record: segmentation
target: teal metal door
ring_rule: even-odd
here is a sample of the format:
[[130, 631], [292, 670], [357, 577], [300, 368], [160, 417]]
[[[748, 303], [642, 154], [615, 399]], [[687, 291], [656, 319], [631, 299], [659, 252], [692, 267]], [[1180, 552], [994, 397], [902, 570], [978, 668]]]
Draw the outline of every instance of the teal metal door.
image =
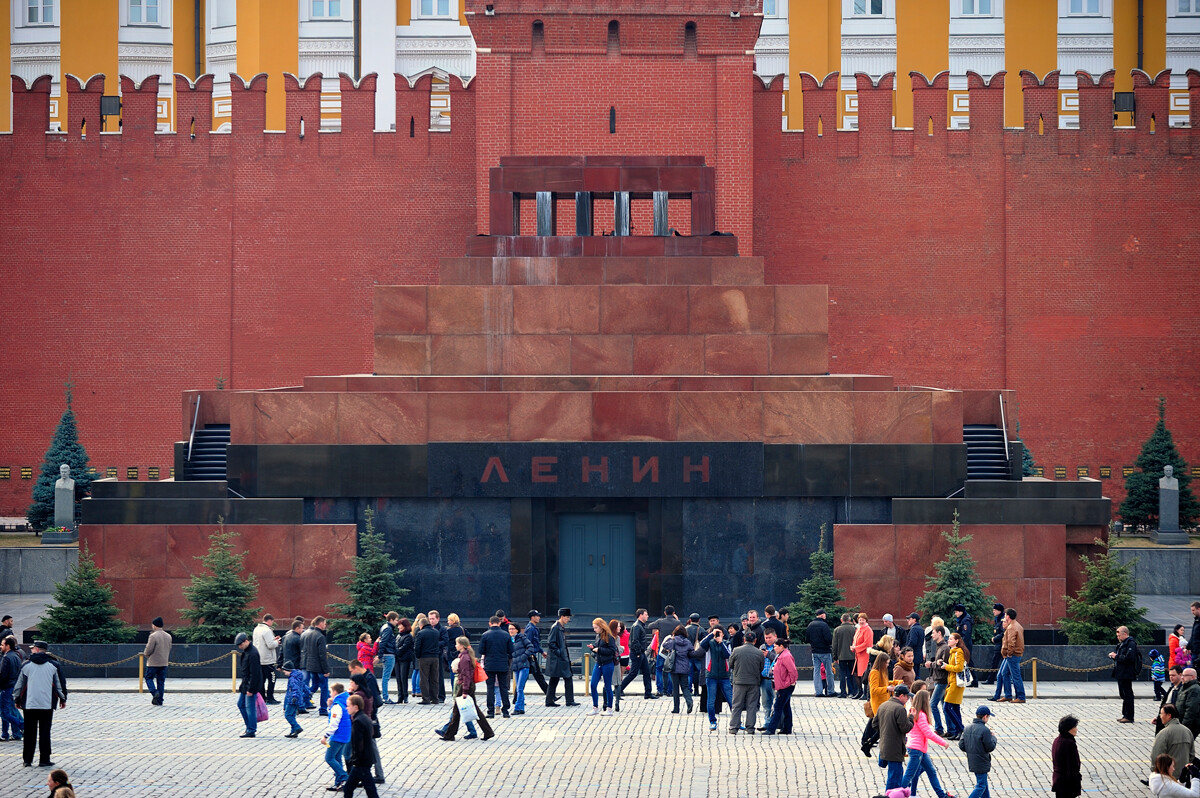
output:
[[559, 592], [561, 604], [572, 609], [575, 616], [589, 621], [595, 617], [611, 618], [632, 612], [635, 602], [635, 575], [634, 571], [635, 539], [634, 517], [629, 515], [581, 514], [559, 516]]

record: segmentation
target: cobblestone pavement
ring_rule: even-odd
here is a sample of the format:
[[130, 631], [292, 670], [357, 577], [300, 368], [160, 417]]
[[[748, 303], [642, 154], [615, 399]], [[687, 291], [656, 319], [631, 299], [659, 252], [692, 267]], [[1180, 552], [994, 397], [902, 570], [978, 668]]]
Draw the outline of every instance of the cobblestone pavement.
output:
[[[616, 716], [584, 716], [587, 707], [547, 709], [540, 695], [531, 694], [526, 716], [495, 720], [495, 740], [440, 742], [432, 732], [448, 714], [447, 706], [388, 705], [379, 714], [385, 738], [380, 741], [388, 784], [379, 787], [383, 796], [566, 796], [583, 798], [663, 795], [671, 798], [797, 796], [873, 796], [883, 787], [883, 771], [859, 752], [859, 736], [865, 721], [859, 701], [794, 697], [796, 731], [792, 737], [729, 735], [727, 711], [711, 733], [704, 713], [671, 715], [671, 699], [628, 698]], [[296, 740], [282, 738], [288, 729], [278, 706], [253, 740], [237, 739], [243, 728], [230, 692], [182, 692], [192, 680], [169, 680], [165, 707], [152, 707], [146, 695], [73, 689], [71, 702], [54, 720], [53, 760], [69, 773], [80, 798], [130, 796], [316, 796], [333, 782], [319, 740], [321, 720], [315, 713], [299, 717], [306, 731]], [[1150, 685], [1138, 684], [1138, 724], [1120, 725], [1114, 684], [1079, 687], [1072, 697], [1044, 697], [1021, 706], [995, 703], [992, 726], [999, 739], [990, 786], [995, 796], [1049, 795], [1050, 747], [1060, 717], [1071, 711], [1080, 718], [1079, 746], [1084, 762], [1084, 795], [1143, 796], [1149, 793], [1137, 780], [1146, 775], [1152, 738]], [[7, 766], [0, 768], [0, 796], [45, 796], [46, 769], [21, 767], [19, 743], [0, 744]], [[944, 786], [963, 798], [975, 781], [965, 769], [965, 755], [952, 744], [950, 749], [935, 748], [934, 759]], [[963, 708], [971, 714], [991, 691], [970, 690]], [[921, 794], [933, 795], [926, 782]]]

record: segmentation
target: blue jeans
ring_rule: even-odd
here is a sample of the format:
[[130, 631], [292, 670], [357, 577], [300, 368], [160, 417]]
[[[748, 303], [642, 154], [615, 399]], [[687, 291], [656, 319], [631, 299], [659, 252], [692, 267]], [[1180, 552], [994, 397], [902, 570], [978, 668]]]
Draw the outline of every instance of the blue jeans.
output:
[[902, 782], [904, 765], [902, 761], [897, 762], [885, 761], [881, 757], [878, 761], [881, 768], [886, 768], [886, 779], [884, 791], [888, 791], [902, 786]]
[[934, 722], [935, 731], [940, 735], [944, 733], [944, 728], [941, 710], [947, 685], [942, 684], [934, 685], [930, 703], [930, 707]]
[[323, 715], [328, 713], [328, 704], [329, 696], [328, 679], [324, 674], [309, 673], [309, 690], [314, 695], [320, 694], [319, 713]]
[[708, 703], [707, 708], [708, 716], [710, 723], [716, 723], [715, 704], [718, 689], [721, 689], [724, 695], [725, 702], [727, 706], [732, 706], [732, 694], [731, 679], [720, 679], [708, 678], [707, 683]]
[[164, 692], [164, 685], [167, 668], [166, 666], [145, 667], [145, 677], [146, 683], [153, 697], [162, 700]]
[[256, 693], [240, 693], [237, 704], [240, 712], [245, 724], [246, 732], [252, 734], [256, 733], [257, 724]]
[[24, 721], [14, 702], [12, 687], [0, 692], [0, 721], [2, 721], [2, 735], [6, 737], [12, 736], [18, 739], [23, 738], [24, 728]]
[[518, 711], [524, 711], [525, 707], [525, 700], [524, 689], [531, 670], [527, 667], [526, 668], [516, 671], [514, 675], [515, 679], [514, 688], [514, 709]]
[[301, 726], [296, 722], [296, 717], [299, 706], [297, 703], [285, 699], [284, 706], [284, 716], [290, 726], [290, 731], [296, 733], [302, 731]]
[[961, 705], [947, 702], [944, 705], [946, 717], [946, 730], [948, 734], [963, 734], [964, 728], [961, 717]]
[[968, 798], [991, 798], [988, 783], [988, 773], [980, 773], [976, 775], [977, 781], [976, 785], [970, 794]]
[[671, 674], [664, 671], [664, 665], [665, 663], [663, 655], [657, 655], [655, 659], [655, 678], [657, 693], [666, 695], [671, 693]]
[[992, 700], [998, 699], [1003, 691], [1004, 698], [1012, 698], [1025, 699], [1025, 693], [1022, 674], [1020, 668], [1020, 656], [1010, 656], [1002, 658], [996, 681], [996, 689]]
[[[822, 685], [824, 681], [824, 694], [833, 695], [836, 691], [833, 671], [832, 654], [812, 654], [813, 670], [813, 682], [815, 695], [820, 697], [823, 693]], [[820, 674], [820, 668], [823, 663], [826, 671], [826, 676], [823, 681]]]
[[420, 677], [419, 670], [414, 667], [412, 674], [412, 695], [421, 695], [420, 684]]
[[790, 700], [795, 688], [794, 685], [777, 691], [775, 695], [773, 711], [765, 729], [769, 733], [780, 732], [784, 734], [791, 734], [793, 721]]
[[388, 684], [393, 671], [395, 667], [395, 655], [391, 654], [384, 654], [382, 658], [383, 665], [381, 691], [383, 701], [387, 701], [389, 697], [388, 692]]
[[325, 756], [326, 763], [330, 766], [334, 773], [335, 779], [335, 783], [340, 785], [346, 781], [348, 777], [347, 773], [343, 766], [343, 762], [346, 751], [349, 745], [348, 742], [335, 742], [331, 740], [328, 745]]
[[604, 708], [607, 709], [611, 707], [613, 702], [612, 683], [612, 679], [615, 665], [611, 664], [597, 665], [592, 668], [591, 685], [591, 691], [594, 707], [599, 706], [598, 687], [599, 681], [603, 676], [604, 684]]
[[912, 796], [916, 794], [919, 779], [922, 773], [927, 774], [930, 784], [939, 798], [945, 798], [946, 794], [940, 783], [937, 773], [927, 752], [916, 749], [908, 748], [909, 761], [902, 780], [902, 786], [910, 788]]

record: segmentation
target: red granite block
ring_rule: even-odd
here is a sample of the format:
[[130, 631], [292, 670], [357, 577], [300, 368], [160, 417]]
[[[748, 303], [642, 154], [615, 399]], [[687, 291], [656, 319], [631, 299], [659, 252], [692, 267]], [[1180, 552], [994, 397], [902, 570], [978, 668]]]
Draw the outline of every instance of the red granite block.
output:
[[338, 442], [342, 444], [423, 444], [427, 442], [427, 418], [426, 395], [415, 393], [347, 393], [338, 398]]
[[[204, 568], [198, 559], [207, 553], [210, 545], [209, 536], [217, 530], [217, 526], [193, 525], [172, 525], [167, 527], [166, 576], [173, 578], [188, 578]], [[245, 551], [243, 546], [239, 551]]]
[[80, 524], [79, 529], [79, 545], [81, 551], [85, 548], [90, 552], [97, 567], [104, 569], [104, 551], [105, 529], [104, 525]]
[[418, 390], [419, 378], [414, 376], [348, 375], [346, 390], [350, 392], [410, 392]]
[[335, 443], [337, 438], [337, 394], [260, 392], [253, 395], [256, 418], [256, 444]]
[[[335, 578], [319, 578], [295, 579], [289, 580], [290, 608], [287, 612], [287, 617], [300, 616], [307, 618], [329, 614], [328, 605], [345, 602], [347, 598], [345, 592], [338, 584]], [[346, 666], [335, 661], [331, 666], [336, 669], [332, 672], [341, 674], [341, 679], [346, 681]], [[330, 682], [339, 680], [331, 677]]]
[[553, 285], [557, 278], [557, 258], [547, 257], [529, 257], [527, 258], [495, 258], [494, 263], [494, 271], [493, 282], [497, 284], [520, 285]]
[[650, 440], [669, 441], [676, 440], [678, 410], [674, 401], [664, 401], [664, 394], [657, 392], [638, 393], [596, 393], [593, 398], [593, 441]]
[[357, 551], [357, 530], [354, 524], [304, 524], [291, 527], [292, 535], [293, 579], [323, 579], [334, 584], [352, 568]]
[[431, 393], [440, 392], [480, 392], [488, 390], [488, 378], [482, 375], [477, 376], [433, 376], [420, 378], [418, 385], [418, 391]]
[[[258, 581], [258, 592], [254, 602], [265, 611], [272, 614], [278, 619], [276, 623], [276, 632], [281, 638], [286, 632], [291, 619], [295, 615], [291, 612], [293, 588], [291, 577], [260, 577]], [[331, 666], [335, 666], [337, 662], [331, 661]], [[291, 542], [289, 534], [289, 551]], [[328, 615], [328, 609], [323, 612]]]
[[678, 411], [677, 440], [706, 441], [762, 441], [763, 398], [761, 394], [746, 392], [707, 391], [675, 394]]
[[604, 258], [604, 276], [603, 283], [607, 285], [621, 285], [625, 284], [638, 285], [643, 285], [647, 283], [648, 258], [642, 257], [617, 256]]
[[387, 334], [409, 335], [426, 333], [428, 320], [426, 306], [428, 289], [424, 286], [376, 286], [374, 290], [374, 331], [376, 335]]
[[292, 577], [293, 537], [295, 527], [291, 525], [237, 525], [226, 527], [226, 531], [233, 531], [238, 534], [237, 545], [247, 552], [246, 562], [247, 568], [260, 578], [273, 578], [286, 579]]
[[835, 524], [833, 528], [832, 548], [835, 553], [834, 564], [834, 577], [843, 581], [843, 588], [853, 602], [860, 602], [860, 595], [845, 584], [845, 580], [870, 580], [883, 578], [893, 583], [898, 572], [896, 563], [897, 537], [895, 528], [889, 524]]
[[932, 409], [933, 443], [963, 443], [962, 403], [962, 392], [941, 390], [932, 392]]
[[768, 370], [772, 374], [801, 375], [817, 375], [827, 373], [829, 367], [828, 344], [828, 335], [822, 334], [788, 335], [770, 335], [770, 354]]
[[503, 374], [543, 375], [562, 374], [569, 373], [571, 360], [571, 341], [569, 335], [513, 335], [505, 338], [503, 350]]
[[[999, 398], [999, 392], [995, 390], [963, 390], [963, 424], [979, 424], [1001, 426]], [[1011, 408], [1006, 406], [1006, 411]]]
[[631, 192], [651, 192], [660, 189], [660, 180], [659, 169], [654, 167], [628, 166], [621, 169], [621, 183], [620, 190]]
[[843, 444], [853, 442], [853, 426], [854, 420], [852, 400], [848, 394], [837, 392], [772, 392], [764, 394], [763, 411], [763, 441], [771, 443], [806, 443]]
[[307, 392], [344, 392], [347, 390], [348, 380], [347, 376], [306, 376], [303, 380], [303, 390]]
[[929, 393], [917, 392], [856, 392], [851, 394], [855, 413], [855, 443], [932, 443], [932, 401]]
[[704, 190], [706, 184], [705, 169], [701, 167], [677, 166], [670, 166], [659, 169], [661, 190], [683, 193]]
[[629, 335], [572, 335], [571, 340], [571, 374], [584, 375], [628, 374], [632, 371], [633, 361], [633, 337]]
[[683, 334], [688, 333], [687, 326], [688, 288], [680, 286], [649, 286], [639, 285], [621, 286], [605, 285], [600, 289], [601, 332], [605, 334]]
[[643, 257], [660, 256], [666, 254], [667, 242], [675, 240], [638, 233], [627, 237], [609, 237], [610, 246], [619, 246], [619, 254], [625, 256], [634, 256]]
[[968, 545], [968, 549], [979, 564], [981, 577], [985, 580], [996, 579], [1019, 579], [1025, 576], [1026, 562], [1023, 531], [1021, 527], [1001, 525], [976, 525], [961, 525], [960, 533], [974, 537]]
[[790, 334], [806, 334], [813, 333], [826, 334], [828, 330], [828, 288], [823, 285], [778, 285], [773, 287], [775, 294], [775, 332]]
[[753, 257], [721, 256], [710, 258], [711, 285], [760, 285], [764, 283], [765, 266], [763, 257]]
[[433, 394], [429, 398], [429, 442], [487, 441], [502, 441], [508, 439], [508, 393], [473, 393], [451, 394]]
[[530, 167], [504, 167], [501, 171], [501, 190], [508, 192], [533, 193], [545, 189], [544, 168]]
[[480, 335], [436, 335], [431, 337], [431, 373], [435, 375], [474, 375], [498, 373], [502, 364], [503, 340], [502, 336]]
[[647, 335], [634, 337], [633, 371], [637, 374], [671, 375], [695, 374], [703, 371], [704, 359], [704, 341], [702, 337], [689, 335]]
[[557, 285], [601, 285], [604, 281], [605, 257], [566, 257], [558, 259], [557, 272]]
[[491, 258], [473, 257], [439, 258], [439, 284], [444, 285], [488, 285], [493, 283], [493, 266]]
[[880, 627], [880, 618], [885, 613], [896, 614], [898, 607], [907, 606], [901, 604], [901, 589], [900, 581], [894, 577], [881, 579], [882, 578], [864, 578], [842, 579], [841, 586], [848, 597], [853, 596], [854, 603], [859, 604], [860, 610], [870, 616], [872, 628]]
[[619, 166], [589, 166], [584, 171], [583, 178], [584, 190], [599, 193], [615, 192], [621, 190], [621, 170]]
[[428, 286], [428, 331], [434, 334], [509, 333], [512, 329], [512, 289], [508, 286]]
[[1062, 525], [1031, 525], [1023, 527], [1025, 568], [1023, 576], [1030, 578], [1040, 577], [1049, 578], [1064, 578], [1067, 564], [1066, 545], [1066, 527]]
[[748, 376], [716, 376], [698, 375], [698, 376], [679, 377], [677, 390], [684, 391], [750, 391], [757, 390], [754, 384], [756, 378]]
[[647, 261], [645, 281], [646, 285], [707, 285], [711, 278], [709, 263], [710, 259], [702, 257], [649, 257]]
[[[898, 586], [899, 597], [896, 606], [900, 608], [906, 608], [915, 607], [916, 603], [925, 594], [927, 587], [926, 578], [905, 578], [901, 576]], [[902, 628], [906, 627], [906, 622], [897, 619], [897, 624]], [[928, 625], [928, 619], [922, 619], [923, 625]], [[892, 611], [893, 616], [898, 616], [902, 613]]]
[[508, 191], [489, 191], [489, 226], [488, 230], [491, 235], [513, 235], [517, 232], [514, 228], [514, 222], [512, 210], [513, 194]]
[[895, 525], [897, 542], [896, 563], [897, 574], [903, 574], [914, 578], [921, 577], [934, 573], [934, 565], [943, 558], [948, 548], [941, 532], [950, 530], [950, 525]]
[[232, 444], [252, 444], [256, 442], [254, 401], [252, 393], [235, 392], [230, 394], [230, 436]]
[[728, 335], [705, 335], [705, 370], [706, 374], [729, 375], [758, 375], [767, 373], [768, 363], [768, 335], [730, 334]]
[[106, 577], [114, 579], [131, 579], [162, 578], [167, 576], [167, 527], [163, 525], [107, 525], [105, 529], [103, 558]]
[[501, 378], [499, 390], [513, 394], [528, 392], [591, 391], [598, 390], [596, 386], [598, 378], [590, 376], [547, 375], [541, 376], [507, 376]]
[[572, 193], [585, 190], [584, 185], [584, 169], [579, 166], [552, 166], [545, 169], [544, 178], [545, 182], [543, 190], [564, 193]]
[[513, 330], [519, 334], [543, 334], [566, 333], [595, 334], [599, 332], [600, 290], [598, 286], [514, 286], [513, 291]]
[[581, 441], [590, 440], [592, 432], [592, 395], [587, 393], [547, 392], [541, 393], [531, 392], [511, 394], [509, 404], [509, 438], [515, 441]]
[[709, 235], [698, 238], [701, 245], [699, 254], [711, 256], [733, 256], [738, 254], [738, 239], [731, 235], [713, 236]]
[[430, 370], [430, 345], [429, 336], [387, 336], [374, 336], [374, 370], [378, 375], [409, 375], [428, 374]]
[[124, 603], [122, 594], [117, 596], [117, 606], [128, 608], [122, 615], [122, 619], [137, 626], [148, 627], [154, 618], [161, 616], [166, 627], [175, 627], [189, 624], [179, 613], [179, 609], [189, 606], [183, 591], [190, 583], [190, 579], [164, 578], [146, 578], [135, 580], [132, 585], [122, 586], [126, 592], [132, 591], [132, 601], [128, 604]]
[[773, 286], [701, 286], [689, 287], [689, 332], [694, 334], [733, 333], [771, 333], [775, 327]]

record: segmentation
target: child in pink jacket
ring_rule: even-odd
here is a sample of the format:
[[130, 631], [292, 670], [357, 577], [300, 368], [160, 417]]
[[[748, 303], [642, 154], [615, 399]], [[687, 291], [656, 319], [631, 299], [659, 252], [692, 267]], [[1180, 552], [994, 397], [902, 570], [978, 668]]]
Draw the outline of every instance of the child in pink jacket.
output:
[[946, 748], [948, 742], [936, 733], [931, 725], [930, 700], [930, 693], [922, 689], [913, 698], [909, 707], [914, 724], [907, 736], [908, 764], [900, 784], [910, 789], [912, 796], [916, 795], [918, 782], [922, 773], [927, 774], [931, 785], [939, 798], [955, 798], [943, 789], [928, 753], [929, 741]]
[[372, 642], [371, 637], [368, 633], [364, 633], [360, 636], [357, 646], [357, 659], [367, 671], [373, 671], [374, 662], [378, 649], [378, 644]]

